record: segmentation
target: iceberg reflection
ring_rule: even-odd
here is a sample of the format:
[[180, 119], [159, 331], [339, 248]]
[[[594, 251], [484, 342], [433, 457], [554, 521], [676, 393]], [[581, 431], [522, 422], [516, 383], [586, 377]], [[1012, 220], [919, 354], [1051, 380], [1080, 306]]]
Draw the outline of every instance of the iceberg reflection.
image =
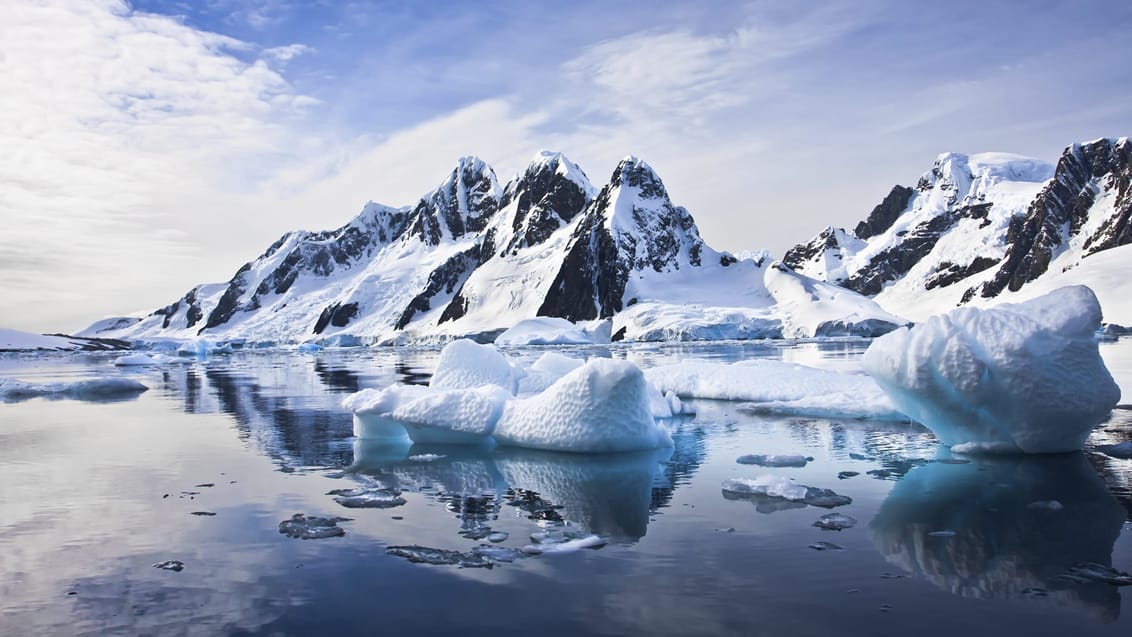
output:
[[874, 544], [890, 563], [922, 575], [939, 587], [956, 595], [984, 599], [1047, 597], [1060, 605], [1071, 606], [1109, 622], [1119, 616], [1120, 598], [1117, 588], [1108, 584], [1065, 576], [1079, 562], [1111, 566], [1113, 548], [1126, 515], [1081, 452], [1067, 455], [981, 458], [969, 464], [934, 463], [915, 468], [897, 483], [869, 526]]

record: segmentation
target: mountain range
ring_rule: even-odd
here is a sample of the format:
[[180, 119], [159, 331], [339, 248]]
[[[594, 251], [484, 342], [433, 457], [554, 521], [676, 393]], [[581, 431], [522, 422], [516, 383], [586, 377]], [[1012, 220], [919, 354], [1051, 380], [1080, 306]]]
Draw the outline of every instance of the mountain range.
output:
[[662, 180], [647, 163], [631, 155], [620, 162], [606, 183], [596, 188], [580, 168], [560, 153], [540, 151], [522, 173], [501, 184], [490, 166], [476, 157], [463, 157], [439, 185], [410, 206], [396, 208], [370, 202], [347, 224], [329, 232], [289, 231], [224, 283], [202, 284], [143, 318], [122, 317], [98, 321], [79, 335], [127, 339], [200, 338], [340, 344], [392, 344], [437, 341], [464, 335], [487, 340], [524, 318], [559, 317], [578, 323], [609, 320], [614, 339], [659, 340], [876, 335], [962, 303], [983, 303], [1087, 272], [1100, 255], [1109, 259], [1092, 279], [1112, 279], [1130, 241], [1132, 151], [1127, 137], [1071, 145], [1056, 164], [1004, 153], [942, 154], [914, 187], [896, 186], [854, 230], [829, 227], [774, 263], [762, 253], [747, 257], [714, 250], [702, 240], [691, 213], [673, 203]]

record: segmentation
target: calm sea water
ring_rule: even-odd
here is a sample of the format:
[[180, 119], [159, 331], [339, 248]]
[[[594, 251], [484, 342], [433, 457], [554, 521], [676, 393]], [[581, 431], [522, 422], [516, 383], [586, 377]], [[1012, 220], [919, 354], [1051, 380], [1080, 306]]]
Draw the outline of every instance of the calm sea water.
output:
[[[1121, 603], [1132, 591], [1073, 574], [1074, 564], [1092, 563], [1132, 572], [1132, 463], [1089, 451], [1057, 457], [984, 458], [957, 464], [928, 431], [908, 424], [778, 417], [745, 413], [734, 403], [695, 401], [698, 415], [677, 424], [675, 449], [645, 453], [589, 456], [500, 449], [393, 447], [357, 442], [351, 436], [351, 416], [337, 406], [344, 394], [397, 381], [424, 382], [435, 365], [437, 350], [374, 349], [318, 353], [246, 352], [162, 369], [118, 370], [111, 355], [0, 356], [0, 376], [38, 382], [130, 374], [152, 388], [135, 399], [116, 402], [36, 399], [0, 405], [0, 634], [288, 635], [293, 634], [789, 635], [1132, 634], [1132, 611]], [[645, 366], [686, 360], [772, 358], [843, 370], [856, 368], [864, 343], [566, 348], [568, 355], [624, 357]], [[828, 532], [812, 525], [827, 509], [724, 497], [722, 481], [766, 473], [787, 476], [852, 497], [852, 504], [834, 510], [859, 520], [854, 528]], [[520, 558], [488, 569], [411, 562], [389, 546], [438, 548], [433, 557], [467, 556], [478, 545], [518, 549], [545, 530], [599, 534], [609, 542], [601, 548]], [[341, 536], [303, 541], [280, 534], [279, 524], [297, 514], [344, 517]], [[327, 492], [359, 486], [395, 488], [405, 503], [387, 508], [346, 509]], [[1132, 403], [1132, 341], [1101, 344], [1107, 362]], [[814, 457], [805, 468], [766, 469], [734, 462], [747, 453], [798, 453]], [[1091, 443], [1132, 440], [1132, 412], [1118, 409]], [[184, 563], [181, 572], [153, 567], [170, 559]], [[545, 349], [510, 353], [532, 361]], [[841, 550], [814, 550], [818, 541], [835, 543]]]

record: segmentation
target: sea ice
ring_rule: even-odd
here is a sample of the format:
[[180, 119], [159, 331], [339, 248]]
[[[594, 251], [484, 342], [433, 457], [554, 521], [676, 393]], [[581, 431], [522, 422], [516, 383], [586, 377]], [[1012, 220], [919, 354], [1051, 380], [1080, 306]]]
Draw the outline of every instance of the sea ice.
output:
[[768, 496], [825, 508], [830, 508], [850, 504], [851, 498], [837, 494], [830, 490], [802, 485], [788, 478], [767, 474], [752, 478], [732, 478], [723, 482], [722, 487], [723, 493], [741, 496]]
[[656, 423], [650, 408], [650, 388], [639, 368], [631, 362], [607, 359], [594, 359], [566, 375], [540, 394], [507, 402], [493, 435], [500, 444], [548, 450], [578, 452], [606, 452], [640, 450], [672, 445], [672, 439], [666, 428]]
[[906, 420], [874, 380], [866, 376], [836, 372], [771, 360], [751, 360], [730, 364], [702, 362], [660, 366], [645, 370], [646, 377], [662, 392], [670, 391], [683, 398], [750, 401], [752, 410], [779, 413], [825, 417], [867, 418], [890, 420]]
[[857, 524], [857, 520], [850, 516], [839, 513], [831, 513], [822, 516], [812, 524], [824, 530], [836, 530], [838, 531], [850, 528]]
[[598, 322], [591, 330], [565, 319], [550, 317], [537, 317], [522, 320], [498, 336], [494, 342], [498, 346], [557, 345], [608, 344], [611, 339], [611, 322], [607, 320]]
[[170, 358], [159, 354], [151, 355], [140, 353], [126, 355], [118, 358], [114, 362], [114, 366], [141, 366], [160, 365], [170, 361]]
[[428, 390], [414, 400], [398, 405], [389, 416], [403, 425], [411, 439], [416, 443], [449, 444], [474, 444], [487, 441], [494, 431], [508, 401], [513, 396], [505, 389], [496, 385], [485, 385], [470, 389]]
[[965, 452], [996, 451], [1055, 453], [1080, 449], [1094, 426], [1104, 420], [1118, 401], [1121, 393], [1099, 355], [1094, 333], [1100, 327], [1101, 309], [1091, 289], [1071, 285], [1024, 303], [1000, 305], [991, 309], [961, 308], [913, 327], [899, 329], [874, 341], [864, 356], [863, 364], [900, 410], [932, 429], [943, 444]]
[[336, 503], [348, 508], [394, 508], [405, 504], [406, 500], [400, 497], [401, 493], [395, 489], [357, 487], [359, 488], [331, 490], [327, 495], [333, 495]]
[[748, 454], [739, 457], [735, 460], [739, 464], [757, 465], [767, 467], [805, 467], [812, 458], [800, 455], [782, 454], [771, 455], [757, 454]]
[[293, 515], [291, 519], [279, 523], [279, 532], [295, 539], [318, 539], [341, 536], [345, 535], [345, 530], [337, 526], [338, 522], [350, 521], [350, 518], [338, 517], [329, 518], [314, 516], [308, 516], [298, 513]]
[[323, 348], [320, 344], [309, 342], [298, 344], [297, 351], [301, 353], [316, 353], [322, 351]]
[[13, 402], [37, 397], [56, 398], [69, 398], [88, 401], [100, 401], [127, 398], [148, 390], [147, 386], [133, 379], [112, 377], [80, 381], [36, 384], [10, 379], [0, 378], [0, 401]]
[[450, 343], [442, 349], [435, 371], [428, 386], [435, 389], [468, 389], [488, 385], [494, 385], [504, 388], [513, 395], [517, 390], [518, 382], [523, 375], [522, 371], [515, 368], [490, 344], [481, 345], [465, 338]]
[[527, 395], [539, 393], [570, 372], [584, 364], [584, 360], [570, 357], [554, 352], [546, 352], [533, 364], [525, 370], [526, 374], [519, 382], [518, 389], [518, 395]]
[[392, 417], [392, 413], [398, 406], [412, 401], [430, 392], [425, 386], [395, 384], [380, 390], [368, 388], [347, 396], [342, 402], [342, 408], [353, 412], [353, 434], [360, 439], [404, 439], [407, 435], [405, 427]]

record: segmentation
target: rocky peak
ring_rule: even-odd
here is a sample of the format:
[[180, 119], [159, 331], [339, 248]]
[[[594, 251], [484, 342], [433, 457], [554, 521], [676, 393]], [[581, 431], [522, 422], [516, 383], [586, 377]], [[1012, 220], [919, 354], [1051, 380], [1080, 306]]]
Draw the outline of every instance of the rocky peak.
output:
[[481, 159], [469, 156], [460, 158], [456, 167], [436, 189], [425, 195], [413, 209], [408, 235], [419, 239], [429, 245], [437, 245], [444, 239], [457, 239], [467, 234], [480, 232], [498, 208], [501, 192], [494, 170]]
[[630, 155], [620, 161], [614, 172], [609, 185], [615, 188], [636, 188], [642, 198], [668, 200], [669, 196], [660, 178], [648, 164], [634, 156]]
[[509, 182], [503, 192], [500, 207], [506, 207], [514, 202], [515, 211], [511, 221], [512, 236], [504, 248], [504, 253], [514, 253], [521, 248], [540, 244], [545, 241], [558, 229], [575, 218], [595, 197], [595, 189], [581, 169], [559, 152], [541, 151], [532, 160], [522, 175]]
[[890, 229], [902, 212], [906, 210], [915, 190], [906, 186], [896, 185], [870, 213], [867, 218], [855, 227], [854, 234], [861, 239], [867, 239], [881, 234]]

